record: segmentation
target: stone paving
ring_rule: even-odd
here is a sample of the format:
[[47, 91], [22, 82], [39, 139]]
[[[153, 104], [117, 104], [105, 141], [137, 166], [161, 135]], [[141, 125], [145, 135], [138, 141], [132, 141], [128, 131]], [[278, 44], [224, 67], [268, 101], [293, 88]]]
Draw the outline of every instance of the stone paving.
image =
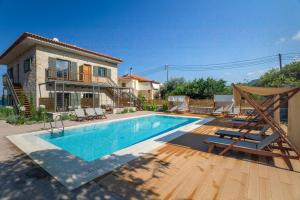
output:
[[[93, 181], [74, 190], [69, 191], [45, 171], [37, 165], [27, 156], [13, 145], [8, 140], [5, 136], [41, 130], [43, 124], [26, 125], [18, 126], [11, 125], [0, 119], [0, 199], [52, 199], [50, 200], [59, 199], [123, 199], [116, 194], [108, 191]], [[101, 121], [135, 116], [149, 114], [152, 112], [139, 111], [139, 112], [124, 114], [108, 115], [106, 119], [101, 120]], [[81, 124], [92, 123], [96, 122], [97, 120], [83, 122], [69, 121], [65, 121], [65, 127]]]

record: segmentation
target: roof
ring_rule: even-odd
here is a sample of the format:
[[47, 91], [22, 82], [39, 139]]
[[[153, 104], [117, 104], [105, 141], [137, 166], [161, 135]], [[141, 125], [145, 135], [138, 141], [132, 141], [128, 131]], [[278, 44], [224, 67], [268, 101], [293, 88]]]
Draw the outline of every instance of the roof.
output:
[[159, 82], [152, 80], [147, 79], [141, 76], [135, 75], [125, 74], [127, 75], [124, 75], [118, 78], [121, 80], [125, 80], [132, 79], [138, 80], [140, 82], [150, 82], [159, 84]]
[[96, 52], [86, 49], [70, 44], [47, 38], [45, 37], [34, 34], [33, 33], [25, 32], [0, 56], [0, 60], [1, 60], [12, 51], [12, 50], [26, 39], [31, 38], [29, 39], [34, 39], [40, 41], [56, 45], [67, 48], [90, 54], [95, 56], [99, 56], [105, 58], [118, 62], [122, 62], [122, 60], [118, 58], [107, 55], [100, 53]]

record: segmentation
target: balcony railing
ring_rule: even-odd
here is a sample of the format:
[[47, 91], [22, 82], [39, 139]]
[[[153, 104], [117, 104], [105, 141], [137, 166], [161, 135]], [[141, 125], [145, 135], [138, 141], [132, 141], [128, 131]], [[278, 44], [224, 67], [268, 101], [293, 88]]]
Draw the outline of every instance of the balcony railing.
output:
[[92, 76], [92, 74], [80, 73], [77, 72], [77, 73], [66, 71], [58, 71], [55, 69], [49, 68], [47, 69], [46, 70], [46, 81], [52, 80], [69, 81], [79, 82], [90, 83], [105, 83], [113, 87], [117, 87], [117, 84], [112, 80], [108, 77]]

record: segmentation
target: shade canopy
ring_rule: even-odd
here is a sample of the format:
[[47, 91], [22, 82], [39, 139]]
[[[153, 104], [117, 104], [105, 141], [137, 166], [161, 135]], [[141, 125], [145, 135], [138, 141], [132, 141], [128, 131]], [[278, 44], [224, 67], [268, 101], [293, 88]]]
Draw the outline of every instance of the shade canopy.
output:
[[234, 100], [235, 104], [240, 104], [241, 97], [238, 91], [236, 90], [238, 89], [242, 91], [247, 93], [252, 94], [263, 96], [270, 96], [284, 94], [288, 93], [295, 90], [300, 90], [300, 88], [293, 88], [275, 87], [254, 87], [250, 86], [238, 85], [233, 84], [233, 92]]
[[179, 102], [184, 102], [188, 100], [188, 97], [186, 96], [169, 96], [168, 99], [168, 101]]

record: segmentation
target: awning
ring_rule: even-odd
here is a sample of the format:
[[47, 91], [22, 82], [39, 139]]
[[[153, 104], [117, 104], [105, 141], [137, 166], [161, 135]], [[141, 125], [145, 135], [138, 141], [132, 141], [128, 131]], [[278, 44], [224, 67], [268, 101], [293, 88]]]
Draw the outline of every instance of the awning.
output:
[[267, 96], [278, 95], [288, 93], [295, 90], [300, 90], [300, 88], [287, 88], [279, 87], [281, 88], [275, 87], [254, 87], [241, 85], [237, 85], [233, 84], [233, 91], [234, 101], [236, 105], [239, 105], [240, 103], [241, 97], [238, 91], [236, 90], [238, 89], [242, 91], [250, 94], [254, 94], [262, 96]]
[[168, 99], [168, 101], [181, 102], [185, 102], [187, 98], [186, 96], [169, 96]]

